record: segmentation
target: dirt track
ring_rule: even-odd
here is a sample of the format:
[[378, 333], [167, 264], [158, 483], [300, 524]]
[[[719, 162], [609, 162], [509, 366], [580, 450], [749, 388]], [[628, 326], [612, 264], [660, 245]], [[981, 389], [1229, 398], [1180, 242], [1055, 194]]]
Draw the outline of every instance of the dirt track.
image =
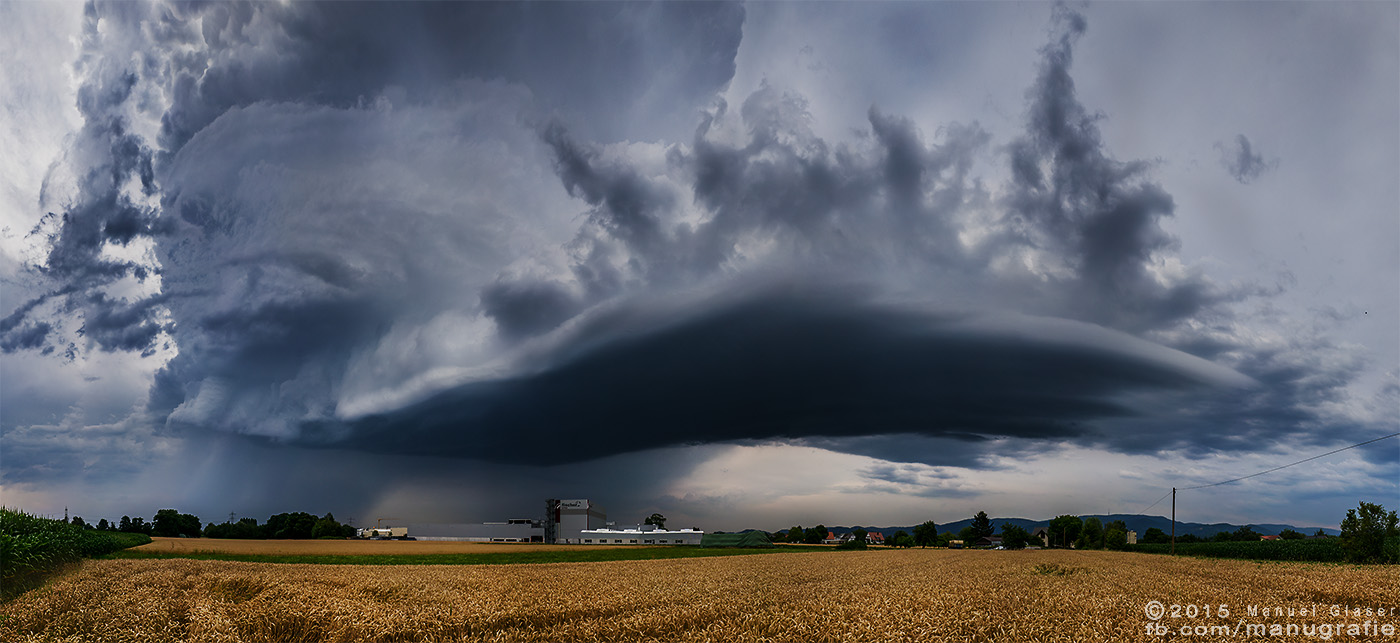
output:
[[554, 545], [523, 543], [493, 543], [442, 541], [346, 540], [248, 540], [200, 538], [194, 539], [156, 537], [152, 543], [134, 548], [138, 551], [187, 552], [209, 552], [243, 554], [289, 555], [402, 555], [455, 554], [557, 550], [561, 549], [574, 550], [608, 548], [616, 546], [601, 547], [596, 545]]

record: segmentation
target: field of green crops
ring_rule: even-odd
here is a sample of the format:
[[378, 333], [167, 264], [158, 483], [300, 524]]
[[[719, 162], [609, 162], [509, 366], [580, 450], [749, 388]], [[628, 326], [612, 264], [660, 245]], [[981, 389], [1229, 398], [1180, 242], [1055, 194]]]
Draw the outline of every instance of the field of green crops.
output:
[[101, 531], [77, 527], [58, 520], [45, 518], [6, 508], [0, 508], [0, 598], [8, 598], [41, 583], [45, 576], [67, 564], [150, 542], [150, 538], [146, 535]]
[[[1339, 538], [1311, 540], [1284, 540], [1241, 542], [1213, 542], [1177, 543], [1175, 547], [1176, 554], [1196, 557], [1259, 560], [1311, 562], [1341, 562], [1347, 559]], [[1171, 544], [1138, 544], [1130, 547], [1133, 552], [1166, 554], [1171, 551]]]

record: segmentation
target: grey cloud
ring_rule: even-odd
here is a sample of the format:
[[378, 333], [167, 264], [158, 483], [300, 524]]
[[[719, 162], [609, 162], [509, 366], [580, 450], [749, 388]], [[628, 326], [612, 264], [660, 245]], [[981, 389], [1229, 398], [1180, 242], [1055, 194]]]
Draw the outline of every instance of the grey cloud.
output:
[[1072, 74], [1073, 45], [1088, 27], [1083, 16], [1060, 5], [1055, 12], [1056, 34], [1043, 50], [1038, 77], [1028, 92], [1027, 133], [1008, 146], [1013, 181], [1007, 203], [1025, 243], [1060, 256], [1074, 272], [1080, 287], [1073, 299], [1091, 319], [1115, 327], [1140, 330], [1171, 325], [1227, 298], [1199, 279], [1163, 286], [1146, 271], [1154, 254], [1175, 250], [1178, 242], [1159, 225], [1161, 219], [1172, 215], [1175, 207], [1170, 194], [1148, 179], [1149, 164], [1141, 161], [1119, 162], [1105, 152], [1097, 123], [1104, 116], [1091, 113], [1077, 100]]
[[1114, 439], [1093, 423], [1138, 415], [1134, 405], [1123, 401], [1130, 393], [1165, 394], [1217, 386], [1216, 377], [1196, 368], [1194, 357], [1140, 354], [1107, 340], [1117, 336], [1089, 326], [1074, 326], [1069, 340], [1030, 318], [1012, 331], [989, 328], [976, 319], [770, 288], [742, 296], [698, 303], [686, 311], [657, 315], [623, 308], [576, 325], [562, 350], [518, 376], [467, 383], [400, 411], [350, 422], [347, 427], [312, 426], [303, 439], [335, 446], [396, 453], [442, 454], [504, 462], [562, 463], [666, 446], [724, 441], [905, 434], [949, 438]]
[[1256, 152], [1250, 140], [1243, 134], [1238, 134], [1233, 140], [1227, 143], [1222, 141], [1215, 144], [1215, 149], [1220, 152], [1220, 159], [1222, 167], [1238, 182], [1242, 184], [1248, 184], [1258, 179], [1267, 172], [1277, 168], [1278, 160], [1266, 160], [1262, 153]]
[[574, 295], [557, 283], [516, 283], [499, 281], [482, 290], [481, 299], [484, 312], [495, 320], [502, 334], [511, 339], [532, 336], [552, 330], [579, 312], [581, 306]]

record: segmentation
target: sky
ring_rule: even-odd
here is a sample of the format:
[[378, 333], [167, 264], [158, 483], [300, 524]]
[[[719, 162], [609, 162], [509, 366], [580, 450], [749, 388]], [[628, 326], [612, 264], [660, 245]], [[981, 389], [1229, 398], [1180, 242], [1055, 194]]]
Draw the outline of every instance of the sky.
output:
[[[538, 516], [545, 498], [591, 498], [622, 524], [659, 512], [684, 526], [724, 530], [818, 524], [884, 526], [970, 518], [1169, 512], [1163, 493], [1254, 473], [1400, 430], [1400, 3], [1389, 3], [370, 3], [5, 2], [0, 5], [0, 378], [0, 503], [34, 512], [114, 519], [173, 507], [211, 521], [298, 511], [369, 521], [466, 522]], [[1394, 438], [1237, 483], [1179, 493], [1179, 520], [1333, 527], [1362, 500], [1400, 509], [1400, 441]]]

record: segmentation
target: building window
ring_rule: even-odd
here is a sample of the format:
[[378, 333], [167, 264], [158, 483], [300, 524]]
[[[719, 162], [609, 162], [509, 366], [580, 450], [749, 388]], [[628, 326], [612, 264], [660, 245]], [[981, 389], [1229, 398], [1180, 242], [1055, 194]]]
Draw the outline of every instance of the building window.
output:
[[630, 544], [637, 544], [639, 540], [635, 539], [630, 539]]
[[646, 544], [655, 544], [655, 541], [651, 539], [648, 539], [643, 542]]
[[591, 544], [592, 543], [592, 539], [586, 539], [583, 541], [587, 544]]
[[624, 540], [620, 539], [615, 539], [614, 542], [616, 544], [622, 544]]

